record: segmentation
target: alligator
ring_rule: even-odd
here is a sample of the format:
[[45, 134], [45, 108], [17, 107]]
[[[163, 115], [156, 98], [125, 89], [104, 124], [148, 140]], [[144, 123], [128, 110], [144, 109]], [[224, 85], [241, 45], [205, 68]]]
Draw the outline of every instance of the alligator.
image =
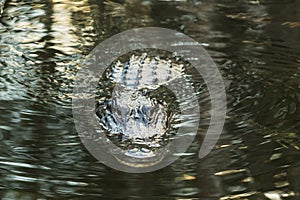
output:
[[115, 144], [127, 149], [136, 149], [135, 155], [146, 155], [157, 148], [159, 148], [174, 134], [175, 130], [173, 125], [177, 123], [179, 114], [178, 107], [175, 95], [164, 86], [169, 83], [178, 78], [184, 76], [184, 64], [174, 62], [174, 59], [152, 56], [147, 53], [143, 53], [140, 55], [133, 55], [123, 63], [119, 60], [113, 63], [104, 74], [105, 78], [100, 81], [99, 86], [99, 93], [97, 102], [96, 113], [99, 119], [101, 125], [107, 132], [107, 136], [114, 141]]

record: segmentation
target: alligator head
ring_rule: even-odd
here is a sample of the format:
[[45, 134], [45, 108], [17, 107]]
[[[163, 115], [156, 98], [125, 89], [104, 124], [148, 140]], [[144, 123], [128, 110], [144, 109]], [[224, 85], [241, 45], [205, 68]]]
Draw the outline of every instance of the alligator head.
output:
[[136, 156], [147, 156], [152, 155], [150, 152], [154, 149], [160, 147], [164, 138], [170, 131], [170, 124], [174, 117], [175, 112], [170, 107], [168, 98], [172, 96], [171, 92], [164, 88], [165, 84], [182, 75], [182, 65], [172, 63], [170, 60], [164, 60], [157, 57], [150, 58], [146, 53], [139, 56], [132, 56], [125, 64], [118, 61], [113, 65], [108, 74], [109, 79], [114, 86], [111, 92], [110, 98], [106, 98], [99, 101], [97, 112], [102, 127], [106, 129], [110, 137], [114, 137], [119, 145], [125, 147]]

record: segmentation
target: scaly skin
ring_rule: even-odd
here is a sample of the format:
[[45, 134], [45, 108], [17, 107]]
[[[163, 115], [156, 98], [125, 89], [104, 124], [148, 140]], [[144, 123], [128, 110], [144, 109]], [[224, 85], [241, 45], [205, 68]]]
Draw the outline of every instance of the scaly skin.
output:
[[112, 98], [101, 102], [97, 114], [101, 121], [102, 126], [110, 132], [111, 134], [118, 135], [121, 141], [130, 140], [134, 143], [148, 147], [158, 147], [159, 145], [157, 139], [163, 136], [168, 131], [169, 121], [172, 115], [167, 106], [167, 103], [163, 101], [164, 97], [161, 97], [162, 101], [150, 94], [156, 91], [162, 86], [168, 82], [182, 75], [182, 65], [175, 64], [170, 61], [162, 60], [157, 57], [155, 58], [149, 58], [146, 53], [139, 56], [132, 56], [128, 62], [124, 64], [118, 61], [112, 68], [109, 74], [110, 80], [116, 85], [112, 94]]

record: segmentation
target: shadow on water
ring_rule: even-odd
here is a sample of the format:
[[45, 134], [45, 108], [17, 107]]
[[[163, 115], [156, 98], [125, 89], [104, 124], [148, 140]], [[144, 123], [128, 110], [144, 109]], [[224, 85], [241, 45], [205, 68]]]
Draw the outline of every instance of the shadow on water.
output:
[[[57, 0], [47, 1], [38, 0], [30, 1], [7, 0], [1, 17], [0, 34], [0, 192], [2, 199], [140, 199], [274, 199], [299, 199], [299, 141], [300, 71], [299, 14], [300, 2], [295, 0], [272, 1], [268, 0], [254, 1], [215, 0], [211, 1], [166, 1], [162, 0], [144, 1], [133, 0], [125, 1], [98, 1], [94, 0], [66, 1]], [[80, 62], [95, 46], [106, 38], [127, 29], [145, 26], [159, 26], [180, 31], [192, 37], [203, 45], [218, 65], [228, 85], [228, 119], [218, 144], [208, 157], [199, 160], [197, 155], [201, 142], [201, 134], [186, 153], [172, 165], [155, 172], [144, 174], [129, 174], [116, 171], [101, 164], [86, 151], [77, 135], [72, 118], [71, 101], [73, 81], [80, 66]], [[202, 100], [204, 108], [209, 107], [208, 98]]]

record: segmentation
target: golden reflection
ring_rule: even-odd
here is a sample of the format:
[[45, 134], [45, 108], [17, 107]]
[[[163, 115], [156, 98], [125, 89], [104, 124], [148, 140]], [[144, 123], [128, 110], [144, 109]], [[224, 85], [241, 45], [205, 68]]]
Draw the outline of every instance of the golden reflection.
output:
[[275, 182], [274, 184], [276, 188], [280, 188], [285, 187], [290, 185], [291, 184], [287, 181], [281, 181], [279, 182]]
[[289, 22], [285, 22], [280, 25], [287, 26], [290, 28], [295, 28], [300, 27], [300, 21], [296, 21], [292, 22], [293, 21], [287, 21]]
[[55, 44], [52, 48], [60, 51], [66, 54], [73, 54], [79, 52], [78, 48], [80, 39], [76, 33], [80, 31], [73, 23], [73, 17], [74, 13], [78, 12], [85, 13], [89, 13], [90, 9], [89, 4], [87, 0], [78, 1], [66, 0], [52, 0], [53, 12], [52, 18], [53, 22], [51, 29], [52, 31], [51, 36], [53, 36], [53, 40], [51, 41]]
[[282, 153], [276, 153], [272, 154], [272, 155], [269, 160], [271, 161], [274, 160], [280, 159], [282, 155]]
[[244, 179], [240, 182], [246, 183], [253, 182], [255, 180], [251, 177], [248, 177]]
[[105, 0], [104, 3], [106, 11], [106, 15], [110, 15], [114, 17], [126, 16], [137, 17], [141, 16], [148, 17], [149, 17], [151, 10], [150, 3], [149, 1], [135, 0], [127, 0], [124, 4], [118, 3], [109, 0]]
[[175, 178], [175, 182], [184, 181], [195, 180], [196, 178], [197, 177], [187, 174], [183, 174], [183, 176], [179, 176]]
[[247, 171], [245, 170], [247, 169], [239, 169], [235, 170], [227, 170], [215, 173], [216, 176], [222, 176], [232, 174], [243, 172]]
[[285, 172], [281, 172], [283, 173], [276, 174], [272, 177], [277, 178], [279, 178], [277, 179], [282, 178], [287, 176], [287, 173]]
[[[123, 3], [119, 3], [109, 0], [105, 0], [104, 3], [105, 14], [106, 19], [110, 24], [110, 28], [114, 26], [118, 27], [118, 29], [125, 30], [131, 28], [139, 27], [144, 26], [149, 26], [153, 20], [150, 14], [151, 14], [151, 1], [139, 0], [127, 0]], [[120, 21], [121, 18], [121, 23]]]
[[249, 192], [240, 194], [225, 196], [226, 197], [221, 197], [220, 200], [230, 200], [235, 199], [240, 200], [240, 199], [249, 197], [254, 195], [258, 193], [256, 192]]

